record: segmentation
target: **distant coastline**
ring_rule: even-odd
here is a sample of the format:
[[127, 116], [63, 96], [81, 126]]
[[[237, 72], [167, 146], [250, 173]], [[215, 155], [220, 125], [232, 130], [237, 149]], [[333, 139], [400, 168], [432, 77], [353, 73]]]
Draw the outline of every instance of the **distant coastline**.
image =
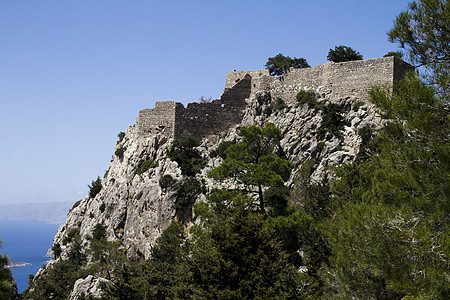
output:
[[11, 260], [9, 260], [7, 265], [5, 266], [8, 268], [22, 267], [31, 265], [31, 263], [15, 261]]

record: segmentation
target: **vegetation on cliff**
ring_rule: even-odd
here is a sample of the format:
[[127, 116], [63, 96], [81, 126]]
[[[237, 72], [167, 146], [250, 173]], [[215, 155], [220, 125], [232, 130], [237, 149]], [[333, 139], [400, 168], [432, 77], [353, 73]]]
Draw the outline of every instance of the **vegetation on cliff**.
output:
[[[127, 260], [119, 243], [108, 242], [103, 224], [95, 225], [87, 254], [80, 250], [79, 230], [70, 230], [65, 241], [72, 246], [68, 259], [58, 261], [23, 294], [26, 299], [43, 299], [49, 295], [56, 299], [66, 299], [75, 280], [89, 274], [96, 274], [112, 280], [103, 295], [104, 299], [385, 299], [446, 299], [450, 293], [448, 282], [448, 253], [450, 238], [448, 233], [450, 181], [450, 158], [448, 95], [436, 81], [426, 83], [414, 71], [396, 84], [393, 91], [375, 89], [370, 92], [370, 101], [377, 106], [384, 119], [383, 127], [376, 132], [368, 126], [358, 129], [362, 142], [356, 160], [332, 170], [335, 176], [325, 176], [316, 182], [311, 182], [310, 177], [316, 167], [313, 155], [294, 171], [280, 147], [281, 131], [274, 125], [241, 127], [235, 140], [220, 143], [209, 155], [222, 162], [210, 171], [209, 176], [223, 183], [210, 191], [205, 190], [200, 173], [207, 164], [207, 153], [198, 152], [200, 141], [190, 137], [174, 142], [167, 156], [179, 164], [183, 177], [177, 181], [169, 175], [162, 176], [159, 183], [164, 192], [172, 194], [178, 218], [163, 232], [151, 250], [150, 259]], [[319, 137], [316, 149], [323, 148], [327, 137], [340, 135], [347, 124], [341, 114], [343, 108], [335, 104], [317, 103], [314, 93], [300, 92], [297, 105], [308, 105], [309, 109], [321, 110], [321, 122], [317, 129]], [[448, 61], [433, 60], [426, 64], [443, 83], [448, 72]], [[420, 15], [418, 10], [426, 10], [434, 4], [447, 8], [447, 1], [422, 0], [411, 4], [410, 9]], [[434, 14], [427, 25], [448, 27], [449, 18], [442, 18], [441, 14]], [[391, 34], [403, 29], [403, 22], [415, 19], [414, 15], [401, 15]], [[421, 43], [427, 49], [422, 53], [411, 52], [412, 57], [435, 53], [434, 43]], [[206, 194], [206, 202], [195, 203], [199, 194]], [[411, 43], [399, 35], [405, 44]], [[285, 184], [292, 177], [292, 185]]]

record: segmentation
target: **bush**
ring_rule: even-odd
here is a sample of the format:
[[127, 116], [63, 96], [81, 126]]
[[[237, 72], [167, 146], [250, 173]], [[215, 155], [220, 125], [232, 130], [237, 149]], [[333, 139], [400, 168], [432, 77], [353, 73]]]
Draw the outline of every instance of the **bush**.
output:
[[61, 247], [59, 243], [55, 243], [52, 247], [51, 249], [53, 253], [53, 258], [56, 259], [61, 255], [62, 251]]
[[236, 144], [236, 142], [234, 141], [222, 141], [214, 151], [213, 149], [210, 153], [210, 157], [214, 157], [213, 158], [218, 156], [225, 160], [226, 156], [226, 150], [232, 145]]
[[82, 200], [77, 200], [79, 201], [75, 202], [71, 209], [70, 208], [69, 213], [74, 209], [80, 204]]
[[362, 101], [356, 101], [353, 105], [353, 111], [357, 112], [361, 106], [362, 107], [365, 103]]
[[65, 237], [63, 238], [62, 243], [64, 245], [65, 245], [72, 242], [73, 239], [79, 236], [80, 229], [78, 228], [71, 228], [73, 229], [69, 230]]
[[315, 109], [320, 109], [321, 107], [319, 103], [317, 101], [317, 94], [313, 91], [308, 90], [310, 91], [301, 90], [298, 94], [297, 92], [296, 98], [298, 102], [300, 105], [307, 104], [308, 104], [309, 107]]
[[121, 161], [123, 158], [125, 150], [126, 152], [126, 147], [125, 147], [121, 145], [115, 150], [115, 154]]
[[94, 179], [91, 183], [91, 185], [88, 185], [89, 189], [90, 189], [89, 193], [89, 197], [92, 198], [93, 198], [101, 191], [102, 187], [102, 185], [100, 177], [96, 177], [98, 178], [94, 181]]
[[163, 191], [165, 192], [170, 188], [176, 184], [176, 180], [170, 175], [166, 174], [167, 175], [162, 176], [159, 181], [159, 184]]
[[201, 182], [196, 179], [192, 177], [188, 177], [178, 182], [175, 186], [175, 192], [173, 196], [175, 200], [174, 208], [178, 210], [178, 209], [182, 209], [190, 207], [194, 204], [196, 198], [202, 191], [202, 187]]
[[287, 107], [289, 107], [288, 106], [283, 99], [278, 97], [279, 98], [277, 98], [271, 102], [270, 107], [271, 111], [278, 111], [283, 109]]
[[335, 62], [342, 62], [358, 60], [362, 60], [363, 56], [361, 54], [350, 47], [349, 47], [341, 45], [340, 46], [336, 46], [334, 50], [330, 49], [328, 54], [327, 57], [328, 61]]
[[382, 57], [387, 57], [394, 56], [395, 59], [400, 60], [403, 58], [403, 53], [399, 51], [394, 52], [392, 51], [390, 52], [389, 52]]
[[138, 168], [136, 172], [139, 175], [144, 173], [150, 169], [158, 166], [158, 163], [155, 161], [151, 159], [147, 160], [146, 160], [139, 163]]
[[143, 193], [143, 191], [140, 191], [139, 193], [135, 195], [135, 199], [138, 200], [142, 197]]
[[306, 60], [303, 58], [290, 58], [289, 56], [285, 56], [280, 53], [274, 57], [268, 57], [268, 61], [265, 65], [266, 69], [269, 69], [270, 75], [274, 76], [278, 76], [282, 75], [291, 68], [306, 68], [310, 67]]
[[344, 118], [341, 114], [343, 113], [343, 108], [337, 104], [331, 103], [323, 107], [324, 113], [322, 119], [321, 125], [318, 131], [319, 138], [323, 138], [327, 131], [334, 135], [340, 137], [341, 133], [340, 132], [348, 122]]
[[119, 132], [118, 136], [119, 140], [116, 142], [119, 143], [124, 139], [125, 135], [125, 133], [123, 132]]
[[97, 223], [94, 228], [92, 234], [92, 239], [95, 240], [99, 241], [106, 238], [106, 230], [105, 226], [101, 223]]
[[196, 147], [200, 146], [201, 142], [199, 138], [192, 136], [188, 136], [181, 139], [174, 141], [170, 150], [168, 156], [171, 160], [176, 161], [181, 169], [183, 175], [193, 176], [199, 172], [206, 164], [200, 153], [196, 148]]
[[105, 210], [105, 204], [103, 201], [99, 207], [100, 212], [104, 212]]

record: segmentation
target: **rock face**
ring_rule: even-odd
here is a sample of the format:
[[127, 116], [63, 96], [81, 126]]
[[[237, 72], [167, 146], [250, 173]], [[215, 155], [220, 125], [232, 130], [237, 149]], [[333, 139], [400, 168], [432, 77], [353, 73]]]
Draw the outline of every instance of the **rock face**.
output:
[[[296, 85], [292, 82], [285, 85], [278, 81], [274, 89], [272, 83], [264, 86], [262, 77], [246, 83], [251, 90], [242, 100], [243, 90], [235, 93], [239, 98], [239, 110], [230, 108], [223, 113], [224, 117], [231, 110], [234, 124], [228, 123], [221, 131], [204, 129], [197, 131], [179, 129], [180, 124], [173, 123], [168, 127], [160, 122], [157, 128], [148, 129], [150, 122], [155, 122], [152, 110], [140, 114], [137, 119], [137, 125], [129, 126], [123, 139], [117, 143], [111, 164], [102, 181], [102, 190], [93, 198], [88, 196], [69, 212], [66, 222], [60, 228], [54, 239], [54, 245], [61, 247], [61, 254], [57, 260], [67, 259], [71, 243], [65, 243], [65, 238], [72, 229], [79, 230], [83, 252], [89, 247], [89, 239], [96, 224], [102, 223], [106, 228], [107, 240], [112, 241], [120, 241], [128, 257], [133, 258], [149, 258], [152, 245], [175, 217], [173, 191], [164, 189], [160, 185], [160, 179], [165, 175], [169, 175], [177, 181], [184, 178], [177, 163], [166, 157], [176, 132], [186, 132], [201, 133], [202, 143], [198, 149], [207, 161], [207, 166], [196, 176], [206, 184], [206, 192], [219, 185], [206, 176], [207, 172], [221, 163], [220, 158], [213, 158], [209, 156], [210, 151], [215, 149], [221, 140], [232, 140], [238, 137], [239, 127], [254, 125], [261, 126], [270, 121], [280, 128], [284, 135], [281, 144], [288, 158], [298, 167], [307, 161], [313, 161], [311, 180], [318, 180], [334, 166], [352, 161], [358, 154], [362, 139], [359, 133], [363, 127], [375, 130], [383, 124], [373, 105], [367, 102], [367, 95], [357, 93], [346, 96], [337, 96], [330, 92], [325, 93], [322, 86], [307, 87], [318, 95], [316, 101], [322, 108], [314, 108], [307, 104], [301, 104], [294, 98], [297, 92], [306, 88], [300, 81]], [[338, 134], [323, 130], [325, 113], [324, 108], [332, 103], [340, 108], [339, 113], [345, 125]], [[91, 277], [77, 281], [71, 300], [76, 298], [75, 290], [89, 291], [99, 283]], [[191, 110], [185, 110], [184, 121], [188, 115], [192, 127], [196, 117]], [[233, 95], [232, 88], [227, 87], [221, 101], [225, 101]], [[253, 73], [238, 72], [247, 82]], [[152, 162], [151, 167], [143, 171], [142, 166], [145, 161]], [[195, 201], [204, 201], [206, 195], [202, 194]], [[388, 78], [383, 82], [392, 82], [394, 78]], [[45, 269], [38, 273], [45, 275]], [[278, 95], [284, 95], [281, 101]], [[240, 84], [237, 77], [235, 84]], [[169, 121], [175, 122], [175, 117]], [[200, 114], [206, 110], [200, 110]]]
[[79, 279], [75, 282], [74, 287], [71, 293], [69, 300], [85, 299], [86, 296], [91, 296], [94, 298], [99, 298], [102, 293], [102, 284], [107, 284], [108, 280], [101, 278], [96, 278], [92, 275], [88, 275], [85, 279]]

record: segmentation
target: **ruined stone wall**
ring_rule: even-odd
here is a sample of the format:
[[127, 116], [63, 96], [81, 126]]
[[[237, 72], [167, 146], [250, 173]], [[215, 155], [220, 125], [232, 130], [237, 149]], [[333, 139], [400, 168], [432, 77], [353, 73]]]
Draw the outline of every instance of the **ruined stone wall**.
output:
[[186, 136], [206, 137], [212, 135], [219, 135], [231, 127], [239, 123], [242, 119], [243, 111], [246, 105], [245, 100], [250, 96], [252, 79], [249, 74], [236, 83], [232, 88], [225, 90], [220, 99], [205, 103], [189, 103], [186, 108], [177, 110], [176, 114], [175, 137], [180, 138]]
[[142, 110], [138, 114], [136, 124], [141, 135], [149, 135], [157, 133], [162, 133], [170, 137], [180, 138], [186, 136], [196, 136], [201, 138], [213, 135], [219, 135], [231, 127], [239, 123], [242, 119], [244, 109], [246, 105], [245, 100], [250, 97], [252, 80], [249, 74], [236, 83], [232, 88], [226, 88], [220, 99], [209, 102], [189, 103], [186, 108], [181, 103], [170, 101], [156, 102], [155, 108]]
[[377, 86], [392, 87], [394, 81], [402, 77], [406, 71], [412, 68], [409, 64], [394, 59], [394, 57], [386, 57], [382, 58], [337, 63], [330, 62], [310, 68], [292, 69], [284, 75], [279, 77], [274, 77], [269, 75], [268, 70], [250, 71], [235, 71], [227, 73], [226, 87], [232, 86], [233, 82], [237, 82], [246, 74], [252, 74], [252, 93], [258, 91], [270, 90], [273, 98], [281, 97], [287, 103], [294, 102], [296, 94], [301, 90], [313, 90], [325, 97], [329, 99], [337, 99], [345, 97], [355, 97], [361, 100], [367, 100], [368, 92], [372, 87]]
[[162, 133], [168, 136], [173, 136], [175, 127], [175, 113], [176, 103], [172, 101], [159, 101], [155, 103], [155, 108], [141, 110], [138, 115], [136, 121], [136, 125], [138, 129], [139, 134], [144, 135], [150, 135], [158, 133]]
[[178, 138], [191, 135], [203, 138], [213, 135], [219, 136], [227, 131], [231, 127], [241, 122], [247, 99], [253, 94], [260, 92], [270, 92], [272, 99], [280, 97], [287, 103], [295, 103], [297, 93], [301, 90], [313, 90], [325, 98], [331, 100], [349, 97], [354, 97], [359, 100], [367, 100], [369, 90], [375, 86], [381, 86], [392, 88], [394, 81], [401, 78], [411, 66], [392, 57], [372, 59], [339, 63], [330, 62], [310, 68], [294, 69], [279, 77], [270, 76], [268, 70], [244, 71], [233, 71], [227, 73], [225, 89], [220, 99], [205, 103], [189, 103], [186, 108], [182, 104], [171, 101], [157, 102], [154, 108], [140, 111], [136, 121], [140, 134], [147, 135], [161, 133]]

